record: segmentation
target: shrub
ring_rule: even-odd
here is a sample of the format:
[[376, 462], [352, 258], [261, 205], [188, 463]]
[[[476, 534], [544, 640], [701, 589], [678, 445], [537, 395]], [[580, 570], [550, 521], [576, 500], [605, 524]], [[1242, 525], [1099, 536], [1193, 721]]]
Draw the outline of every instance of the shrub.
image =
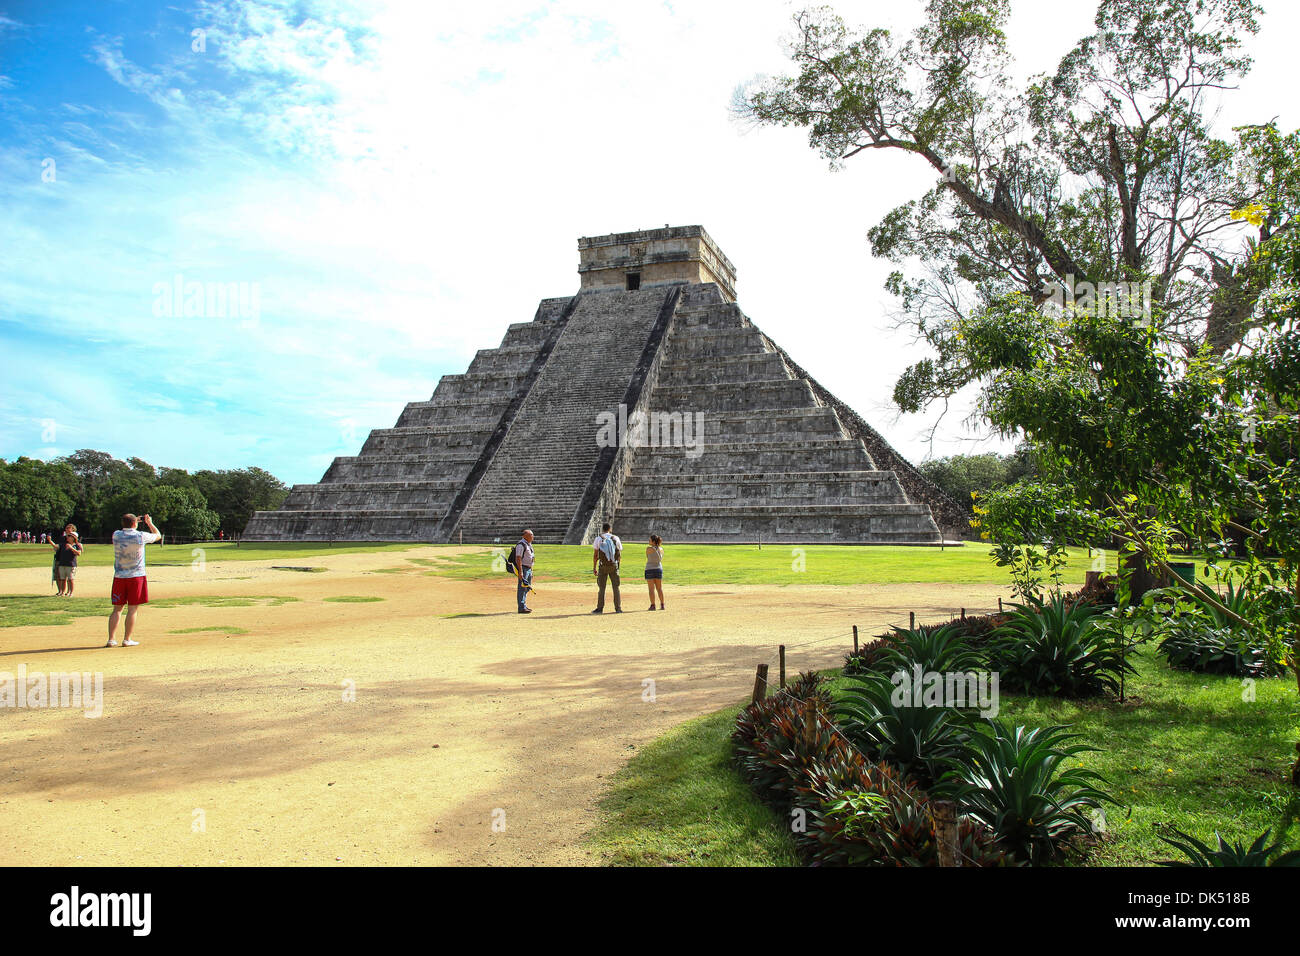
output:
[[979, 669], [983, 663], [979, 655], [973, 651], [967, 641], [963, 628], [957, 622], [933, 628], [919, 628], [911, 630], [895, 628], [894, 639], [881, 650], [878, 672], [888, 673], [897, 670], [910, 671], [915, 665], [928, 672], [961, 672]]
[[1162, 615], [1155, 628], [1155, 634], [1159, 639], [1158, 650], [1164, 654], [1172, 667], [1191, 671], [1240, 676], [1276, 676], [1284, 672], [1285, 666], [1270, 647], [1269, 642], [1253, 628], [1242, 625], [1220, 609], [1210, 598], [1244, 619], [1251, 613], [1251, 599], [1244, 586], [1238, 587], [1227, 581], [1223, 595], [1198, 582], [1192, 589], [1166, 588], [1152, 593], [1152, 607]]
[[997, 628], [1010, 618], [1001, 612], [986, 615], [974, 615], [950, 622], [917, 626], [910, 632], [906, 629], [896, 628], [889, 633], [878, 635], [855, 652], [846, 653], [843, 671], [845, 676], [857, 676], [870, 673], [880, 673], [886, 667], [882, 662], [882, 655], [892, 648], [897, 647], [900, 635], [912, 633], [932, 634], [940, 630], [950, 629], [953, 634], [960, 637], [967, 648], [979, 655], [990, 642]]
[[865, 643], [856, 651], [850, 652], [845, 655], [845, 661], [842, 672], [845, 676], [859, 676], [878, 672], [884, 667], [883, 660], [883, 654], [893, 642], [893, 634], [879, 636], [873, 640]]
[[895, 684], [880, 676], [867, 676], [844, 688], [835, 708], [835, 715], [845, 734], [868, 758], [887, 762], [926, 785], [936, 779], [945, 759], [958, 753], [969, 732], [964, 714], [954, 708], [901, 705], [895, 700]]
[[1234, 630], [1213, 626], [1198, 618], [1185, 616], [1166, 620], [1156, 633], [1163, 635], [1157, 649], [1165, 655], [1171, 667], [1188, 671], [1241, 676], [1274, 676], [1280, 669], [1269, 657], [1266, 649]]
[[[819, 679], [802, 683], [802, 677], [786, 692], [745, 708], [731, 737], [739, 768], [761, 796], [782, 809], [803, 810], [806, 826], [793, 832], [803, 854], [814, 865], [935, 866], [938, 862], [937, 844], [927, 796], [887, 766], [870, 762], [843, 737], [824, 713], [825, 692]], [[961, 849], [968, 863], [979, 865], [1004, 865], [1011, 862], [975, 822], [965, 821], [960, 828]]]
[[1062, 726], [1027, 729], [992, 720], [986, 722], [987, 732], [974, 732], [958, 756], [946, 760], [953, 773], [942, 788], [953, 795], [964, 812], [990, 830], [998, 847], [1024, 863], [1040, 864], [1052, 858], [1067, 839], [1094, 831], [1085, 810], [1099, 808], [1102, 802], [1117, 802], [1095, 785], [1107, 782], [1098, 773], [1080, 768], [1064, 768], [1064, 762], [1094, 748], [1066, 742], [1077, 737]]
[[1158, 865], [1169, 867], [1244, 867], [1249, 866], [1300, 867], [1300, 850], [1283, 851], [1283, 841], [1266, 846], [1271, 830], [1267, 829], [1247, 847], [1240, 843], [1229, 844], [1216, 832], [1217, 849], [1213, 849], [1190, 835], [1171, 827], [1174, 838], [1159, 836], [1161, 840], [1184, 854], [1185, 860], [1159, 861]]
[[1121, 675], [1136, 672], [1125, 658], [1111, 631], [1101, 626], [1101, 611], [1093, 606], [1070, 601], [1057, 592], [1041, 603], [1032, 605], [1013, 605], [1016, 609], [1001, 628], [990, 650], [991, 666], [1000, 672], [1001, 687], [1030, 694], [1078, 697], [1096, 696], [1107, 691], [1118, 693]]
[[1101, 575], [1091, 584], [1087, 584], [1077, 591], [1068, 593], [1065, 598], [1071, 602], [1083, 604], [1103, 609], [1117, 606], [1117, 578], [1112, 575]]

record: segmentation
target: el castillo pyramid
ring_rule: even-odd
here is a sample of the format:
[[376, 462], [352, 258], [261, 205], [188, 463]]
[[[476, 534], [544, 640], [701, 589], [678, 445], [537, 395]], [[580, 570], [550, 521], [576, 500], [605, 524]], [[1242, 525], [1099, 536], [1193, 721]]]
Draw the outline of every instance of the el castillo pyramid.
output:
[[607, 519], [625, 539], [642, 540], [657, 532], [668, 541], [936, 544], [965, 525], [963, 510], [894, 451], [876, 431], [813, 379], [744, 315], [735, 301], [735, 268], [701, 226], [684, 226], [579, 239], [581, 289], [573, 296], [542, 300], [532, 321], [511, 325], [498, 348], [479, 351], [464, 374], [443, 376], [429, 400], [407, 404], [393, 428], [373, 430], [356, 456], [336, 458], [318, 483], [295, 486], [279, 511], [256, 513], [245, 530], [245, 540], [512, 542], [528, 527], [540, 543], [587, 543]]

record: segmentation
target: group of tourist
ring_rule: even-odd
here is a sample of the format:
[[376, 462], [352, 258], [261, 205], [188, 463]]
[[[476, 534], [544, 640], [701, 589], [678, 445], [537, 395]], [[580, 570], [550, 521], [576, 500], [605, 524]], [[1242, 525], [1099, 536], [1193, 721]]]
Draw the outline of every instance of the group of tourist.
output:
[[[600, 534], [593, 541], [592, 570], [597, 582], [598, 592], [597, 605], [592, 614], [604, 614], [607, 587], [611, 588], [615, 613], [622, 613], [620, 586], [620, 569], [623, 552], [622, 540], [613, 533], [611, 524], [605, 523]], [[507, 566], [517, 577], [517, 612], [521, 614], [532, 613], [527, 604], [527, 596], [531, 592], [535, 555], [533, 547], [534, 535], [531, 530], [525, 530], [515, 547]], [[661, 536], [652, 534], [647, 545], [644, 573], [650, 601], [648, 610], [656, 611], [656, 596], [660, 612], [665, 610], [663, 587], [663, 542]]]
[[[129, 513], [122, 516], [122, 526], [112, 536], [114, 576], [110, 595], [112, 608], [109, 616], [107, 648], [119, 646], [116, 636], [124, 607], [126, 615], [122, 646], [139, 646], [133, 638], [138, 608], [149, 601], [146, 572], [145, 546], [162, 540], [162, 534], [154, 525], [149, 514], [139, 517]], [[84, 552], [76, 526], [68, 523], [61, 534], [45, 536], [53, 551], [52, 579], [58, 590], [58, 596], [73, 596], [78, 560]], [[148, 531], [139, 531], [138, 524], [142, 521]]]
[[36, 533], [29, 531], [25, 531], [4, 529], [0, 531], [0, 543], [37, 544], [46, 544], [53, 540], [53, 536], [44, 532]]

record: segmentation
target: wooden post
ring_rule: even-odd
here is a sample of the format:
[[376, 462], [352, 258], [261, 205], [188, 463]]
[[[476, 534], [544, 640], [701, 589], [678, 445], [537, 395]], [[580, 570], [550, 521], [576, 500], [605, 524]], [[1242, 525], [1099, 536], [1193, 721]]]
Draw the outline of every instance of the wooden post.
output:
[[859, 650], [859, 644], [858, 629], [857, 625], [853, 625], [853, 647], [855, 655]]
[[779, 686], [783, 689], [786, 685], [786, 650], [785, 645], [779, 645]]
[[1096, 586], [1097, 582], [1104, 572], [1089, 570], [1085, 572], [1085, 588], [1090, 588]]
[[752, 700], [753, 704], [765, 699], [766, 695], [768, 668], [768, 664], [764, 663], [757, 666]]
[[999, 614], [1003, 613], [1003, 600], [1000, 595], [998, 598], [998, 610]]
[[966, 616], [966, 610], [963, 606], [961, 609], [961, 620], [965, 622]]
[[910, 617], [909, 630], [915, 630], [915, 612], [911, 610]]
[[932, 809], [940, 867], [961, 867], [959, 833], [957, 823], [955, 802], [950, 801], [933, 801]]

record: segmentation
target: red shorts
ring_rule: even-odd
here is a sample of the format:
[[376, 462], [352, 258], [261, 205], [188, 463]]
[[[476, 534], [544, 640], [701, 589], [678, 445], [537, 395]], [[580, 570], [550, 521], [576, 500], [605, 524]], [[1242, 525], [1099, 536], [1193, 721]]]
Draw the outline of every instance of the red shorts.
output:
[[148, 603], [148, 596], [147, 579], [143, 576], [128, 578], [114, 578], [111, 593], [111, 602], [114, 606], [125, 605], [135, 606]]

